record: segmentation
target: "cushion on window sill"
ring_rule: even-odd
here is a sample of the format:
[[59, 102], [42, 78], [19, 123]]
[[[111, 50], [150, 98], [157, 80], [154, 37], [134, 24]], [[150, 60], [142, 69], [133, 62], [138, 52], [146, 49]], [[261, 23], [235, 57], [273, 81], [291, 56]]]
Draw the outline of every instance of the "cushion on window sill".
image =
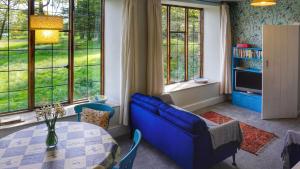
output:
[[103, 128], [107, 130], [108, 129], [109, 121], [109, 112], [105, 111], [100, 111], [88, 108], [83, 108], [81, 115], [81, 121], [89, 123], [94, 124]]

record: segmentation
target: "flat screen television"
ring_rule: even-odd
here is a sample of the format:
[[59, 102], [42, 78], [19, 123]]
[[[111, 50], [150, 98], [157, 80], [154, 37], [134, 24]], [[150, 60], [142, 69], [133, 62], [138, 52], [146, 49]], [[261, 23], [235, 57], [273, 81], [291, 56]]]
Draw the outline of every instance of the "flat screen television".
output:
[[235, 89], [241, 91], [256, 93], [262, 94], [262, 75], [261, 73], [249, 72], [241, 70], [236, 70], [235, 73]]

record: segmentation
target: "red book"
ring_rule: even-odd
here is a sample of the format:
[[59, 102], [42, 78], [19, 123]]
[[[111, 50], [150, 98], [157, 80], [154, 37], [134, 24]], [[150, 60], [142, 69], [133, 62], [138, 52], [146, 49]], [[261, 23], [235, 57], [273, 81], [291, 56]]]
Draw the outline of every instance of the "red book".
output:
[[251, 48], [251, 44], [237, 44], [237, 47], [240, 48]]

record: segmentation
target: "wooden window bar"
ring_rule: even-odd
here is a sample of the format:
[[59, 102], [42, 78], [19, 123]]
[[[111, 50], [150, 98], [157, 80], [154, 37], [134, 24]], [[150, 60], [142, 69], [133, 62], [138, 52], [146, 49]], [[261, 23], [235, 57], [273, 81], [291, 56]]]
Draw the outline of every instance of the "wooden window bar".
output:
[[[200, 16], [199, 26], [200, 30], [199, 29], [200, 35], [200, 40], [199, 44], [200, 52], [198, 56], [199, 56], [200, 63], [199, 70], [200, 77], [203, 77], [203, 51], [204, 31], [204, 13], [202, 8], [196, 8], [180, 6], [175, 5], [163, 4], [163, 6], [166, 6], [167, 10], [167, 75], [166, 84], [170, 84], [174, 82], [171, 82], [171, 54], [171, 33], [183, 33], [184, 35], [184, 67], [185, 69], [184, 76], [185, 74], [184, 81], [188, 81], [189, 79], [189, 52], [189, 42], [188, 44], [189, 38], [189, 9], [199, 10]], [[171, 8], [175, 8], [174, 7], [184, 8], [185, 10], [185, 17], [184, 26], [185, 30], [183, 31], [171, 31]]]
[[[31, 111], [36, 108], [35, 103], [35, 32], [28, 29], [28, 110], [22, 110], [11, 112], [0, 112], [0, 116], [22, 113]], [[80, 100], [74, 101], [74, 57], [74, 17], [75, 5], [74, 0], [69, 0], [69, 27], [68, 46], [69, 50], [68, 63], [68, 100], [65, 104], [67, 105], [87, 101], [85, 100]], [[104, 49], [104, 31], [105, 25], [104, 20], [105, 16], [104, 7], [104, 0], [99, 0], [101, 5], [100, 29], [101, 39], [101, 49], [100, 53], [101, 57], [100, 65], [101, 69], [100, 78], [100, 94], [104, 94], [104, 64], [105, 60]], [[28, 0], [28, 26], [30, 21], [29, 16], [35, 14], [35, 0]]]

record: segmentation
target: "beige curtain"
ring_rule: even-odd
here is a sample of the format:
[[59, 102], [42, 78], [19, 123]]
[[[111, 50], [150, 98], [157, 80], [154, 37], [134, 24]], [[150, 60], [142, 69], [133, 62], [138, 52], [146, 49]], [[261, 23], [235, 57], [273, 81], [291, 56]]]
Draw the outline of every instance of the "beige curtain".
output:
[[229, 94], [232, 92], [231, 79], [231, 50], [232, 46], [231, 33], [231, 28], [230, 17], [229, 8], [228, 4], [224, 3], [221, 6], [221, 29], [220, 27], [221, 35], [220, 41], [221, 53], [220, 52], [221, 60], [221, 77], [220, 94]]
[[147, 45], [145, 41], [147, 33], [146, 26], [145, 22], [147, 17], [146, 10], [146, 0], [123, 0], [123, 20], [122, 43], [122, 48], [121, 55], [122, 59], [121, 66], [122, 64], [121, 83], [121, 107], [120, 111], [119, 122], [124, 125], [128, 125], [129, 121], [129, 112], [128, 114], [130, 97], [134, 92], [138, 92], [145, 93], [146, 89], [146, 68], [145, 64], [146, 64]]
[[163, 83], [164, 79], [163, 74], [163, 66], [162, 47], [161, 49], [162, 41], [162, 27], [161, 4], [161, 0], [147, 0], [147, 14], [148, 36], [148, 45], [147, 68], [147, 94], [150, 95], [154, 95], [158, 96], [162, 94], [163, 92], [164, 85]]
[[138, 92], [153, 95], [160, 95], [163, 91], [163, 63], [161, 47], [162, 40], [161, 15], [161, 4], [160, 0], [123, 0], [123, 20], [122, 43], [122, 50], [121, 54], [122, 58], [122, 77], [121, 96], [120, 123], [124, 125], [129, 125], [129, 105], [130, 97], [133, 93]]

